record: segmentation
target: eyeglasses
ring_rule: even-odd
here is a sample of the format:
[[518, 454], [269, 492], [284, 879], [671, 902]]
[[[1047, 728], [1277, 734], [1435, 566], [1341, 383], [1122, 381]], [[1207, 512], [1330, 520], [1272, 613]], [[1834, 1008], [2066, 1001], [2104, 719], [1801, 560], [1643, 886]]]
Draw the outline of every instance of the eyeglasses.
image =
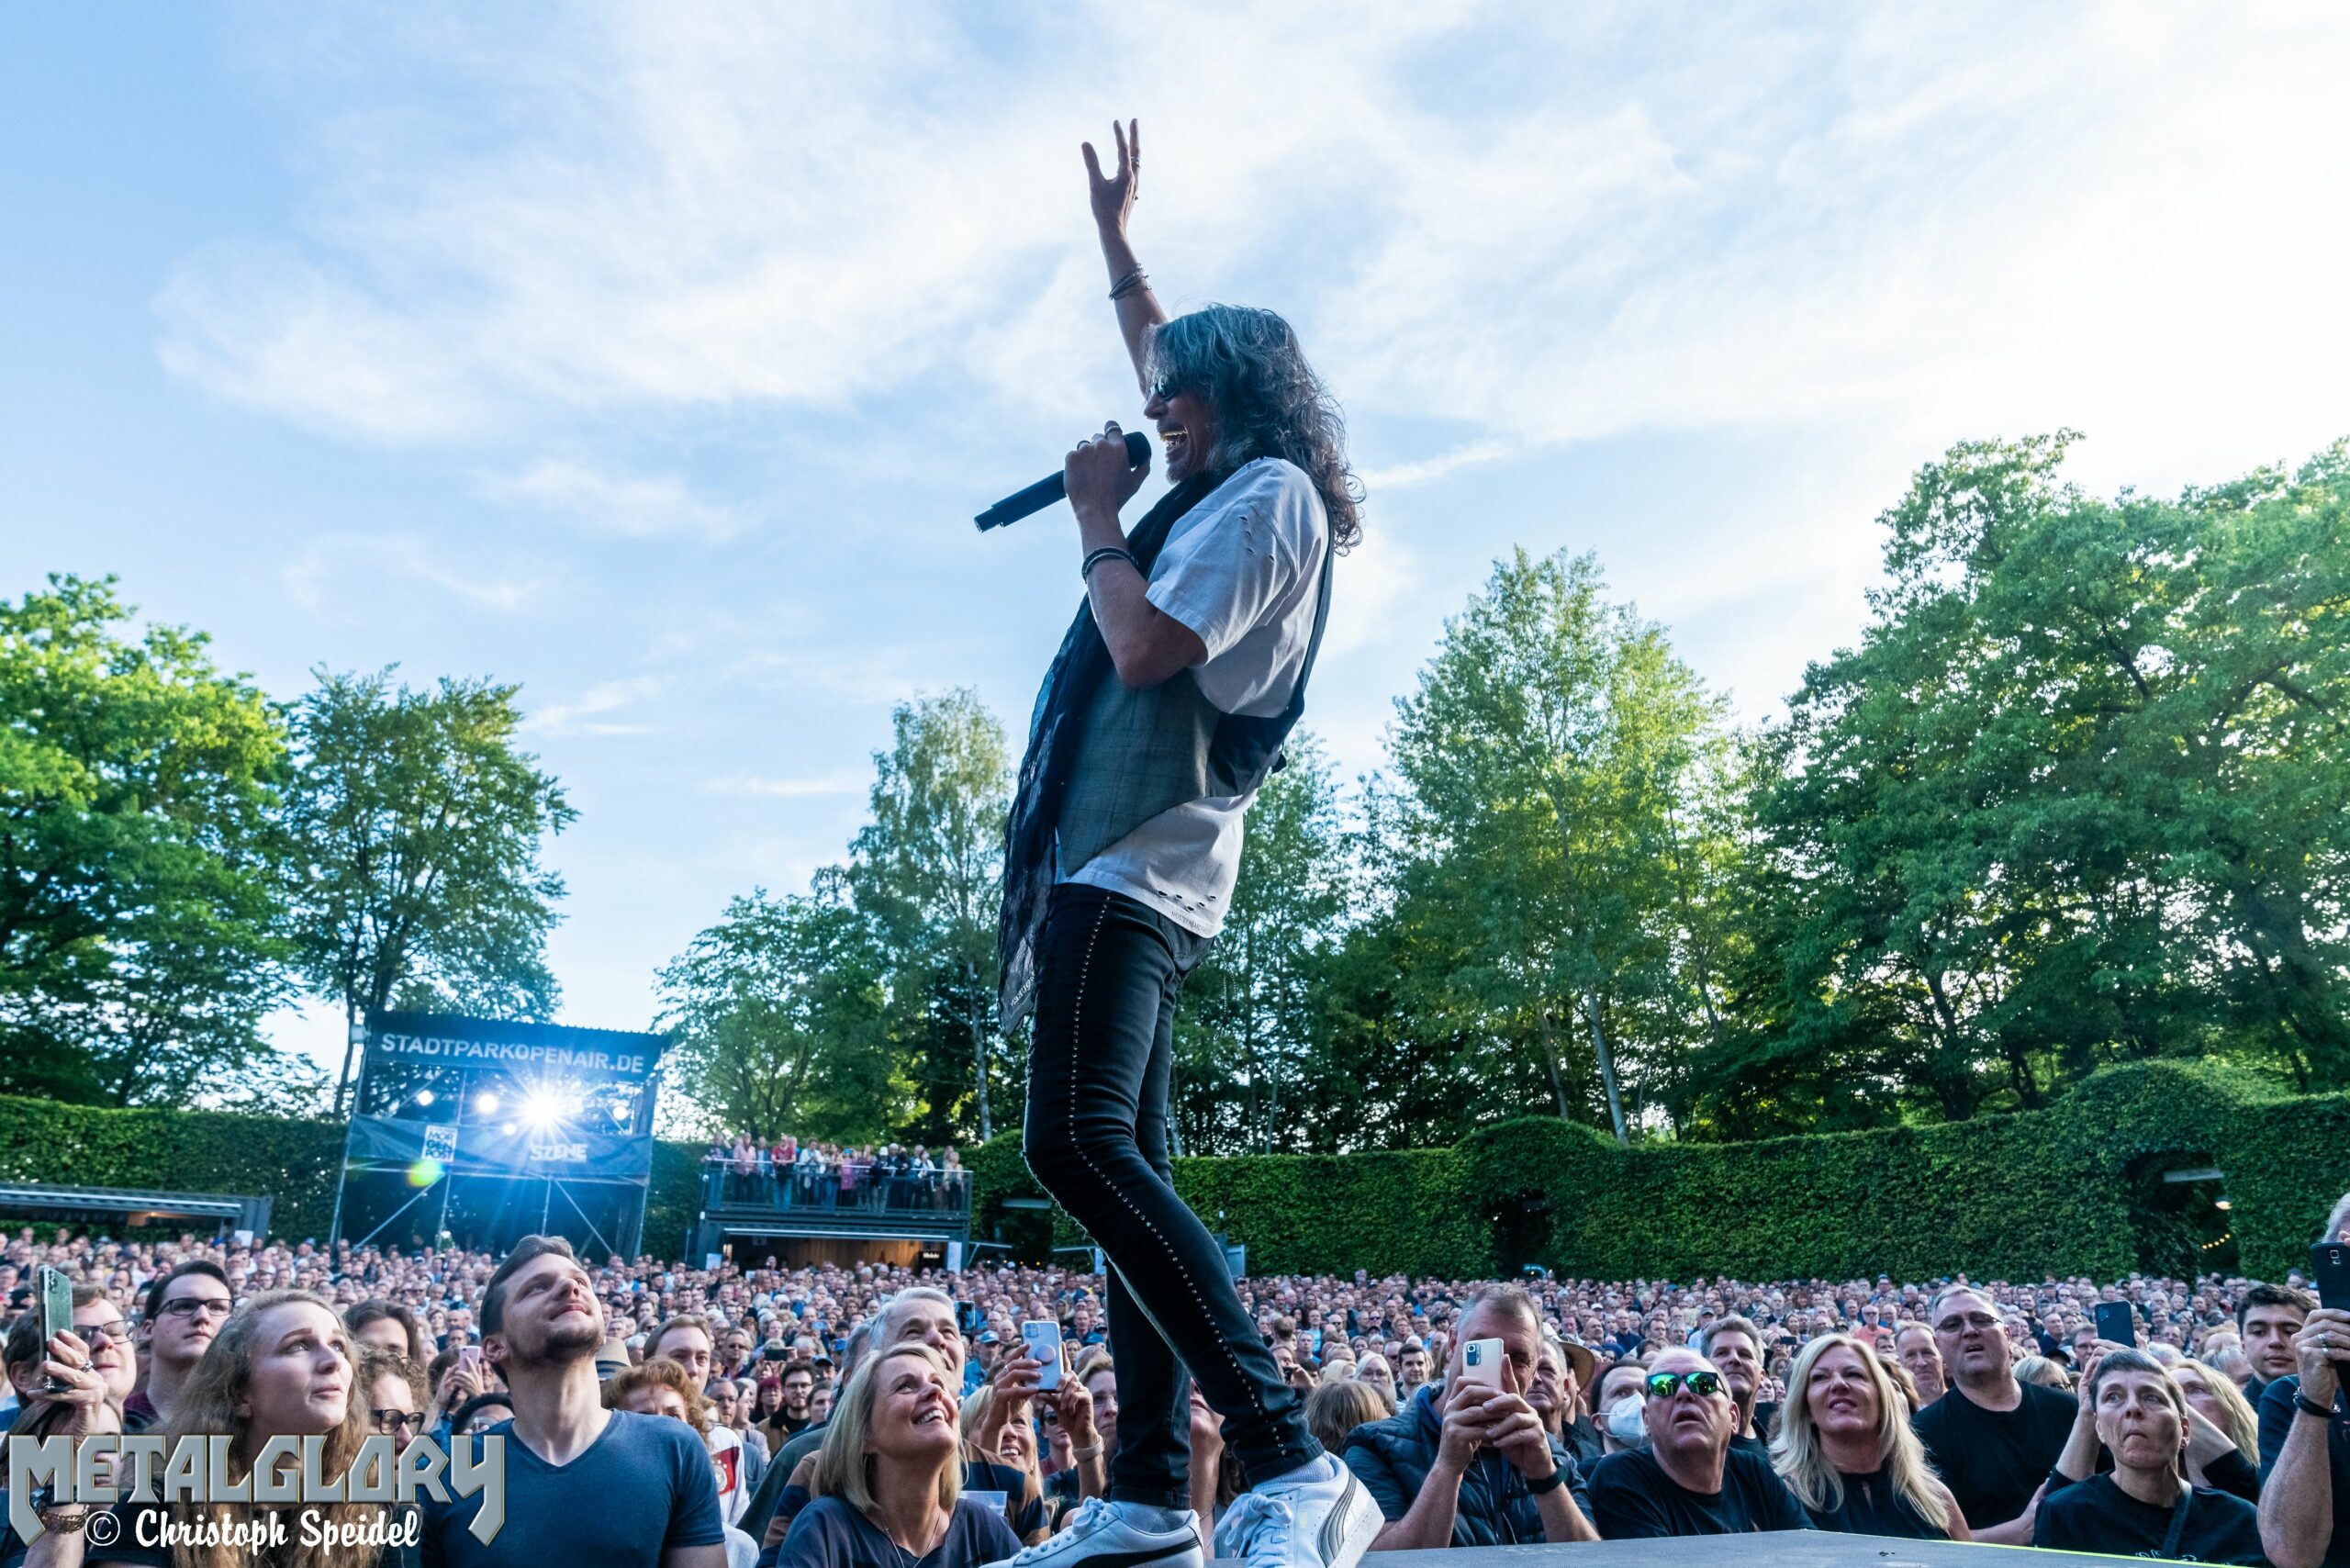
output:
[[1710, 1397], [1722, 1391], [1725, 1383], [1720, 1375], [1713, 1371], [1700, 1371], [1684, 1373], [1667, 1372], [1651, 1373], [1645, 1379], [1645, 1390], [1651, 1398], [1664, 1399], [1673, 1397], [1684, 1384], [1692, 1394], [1702, 1398]]
[[227, 1317], [233, 1311], [233, 1302], [206, 1297], [181, 1297], [164, 1301], [159, 1308], [159, 1315], [192, 1319], [201, 1315]]
[[118, 1345], [129, 1344], [130, 1340], [130, 1332], [128, 1323], [119, 1316], [110, 1322], [76, 1327], [73, 1331], [75, 1335], [93, 1346], [102, 1342]]
[[386, 1408], [371, 1408], [370, 1413], [375, 1430], [386, 1434], [414, 1429], [420, 1422], [421, 1417], [417, 1413]]

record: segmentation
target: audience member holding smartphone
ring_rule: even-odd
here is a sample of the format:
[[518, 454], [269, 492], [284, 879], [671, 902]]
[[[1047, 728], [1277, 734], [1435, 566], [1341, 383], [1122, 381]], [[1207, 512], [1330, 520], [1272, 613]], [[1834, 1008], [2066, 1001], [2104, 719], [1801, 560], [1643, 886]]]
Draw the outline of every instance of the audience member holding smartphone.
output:
[[2109, 1349], [2083, 1379], [2098, 1440], [2112, 1459], [2113, 1470], [2077, 1481], [2054, 1473], [2037, 1512], [2033, 1545], [2064, 1550], [2220, 1563], [2258, 1564], [2264, 1561], [2256, 1509], [2240, 1496], [2190, 1484], [2186, 1471], [2191, 1412], [2184, 1392], [2159, 1361], [2135, 1349]]
[[[1524, 1289], [1512, 1283], [1488, 1286], [1472, 1296], [1454, 1338], [1443, 1384], [1423, 1386], [1394, 1417], [1354, 1430], [1345, 1451], [1345, 1462], [1369, 1491], [1385, 1518], [1372, 1551], [1596, 1540], [1576, 1462], [1561, 1439], [1544, 1429], [1540, 1417], [1526, 1398], [1542, 1346], [1540, 1311]], [[1499, 1355], [1483, 1378], [1472, 1378], [1471, 1353], [1498, 1344]]]
[[2293, 1338], [2298, 1374], [2276, 1379], [2264, 1389], [2259, 1409], [2263, 1485], [2259, 1514], [2261, 1534], [2268, 1558], [2278, 1568], [2350, 1568], [2350, 1417], [2343, 1390], [2345, 1363], [2350, 1365], [2350, 1283], [2337, 1267], [2343, 1248], [2350, 1246], [2350, 1193], [2336, 1203], [2311, 1258], [2321, 1302]]
[[1909, 1427], [1907, 1406], [1877, 1355], [1857, 1338], [1835, 1333], [1812, 1340], [1796, 1359], [1772, 1453], [1775, 1469], [1817, 1529], [1908, 1539], [1969, 1539], [1966, 1524], [1952, 1495], [1925, 1462], [1922, 1445]]
[[961, 1497], [964, 1465], [958, 1415], [959, 1370], [926, 1345], [902, 1342], [873, 1355], [856, 1370], [838, 1396], [817, 1457], [811, 1500], [792, 1522], [776, 1560], [781, 1568], [973, 1568], [1015, 1556], [1023, 1547], [999, 1508]]
[[[331, 1475], [346, 1473], [371, 1428], [363, 1399], [355, 1396], [355, 1350], [346, 1326], [327, 1302], [305, 1291], [274, 1291], [253, 1297], [229, 1316], [191, 1377], [175, 1389], [166, 1436], [227, 1436], [232, 1473], [247, 1477], [263, 1445], [273, 1438], [324, 1435], [328, 1439], [322, 1472]], [[157, 1568], [218, 1568], [251, 1559], [246, 1549], [226, 1544], [214, 1553], [178, 1556], [160, 1544], [165, 1519], [186, 1529], [203, 1521], [221, 1521], [239, 1529], [266, 1528], [266, 1516], [283, 1514], [289, 1545], [274, 1561], [281, 1568], [372, 1568], [379, 1562], [406, 1568], [415, 1561], [406, 1548], [332, 1547], [305, 1536], [293, 1515], [308, 1511], [330, 1524], [364, 1531], [381, 1506], [365, 1503], [268, 1505], [242, 1502], [117, 1504], [111, 1540], [91, 1541], [86, 1508], [62, 1508], [26, 1557], [29, 1568], [79, 1568], [84, 1563]], [[52, 1358], [51, 1373], [69, 1386], [58, 1397], [96, 1416], [106, 1396], [103, 1378], [72, 1343], [60, 1338], [70, 1359]]]

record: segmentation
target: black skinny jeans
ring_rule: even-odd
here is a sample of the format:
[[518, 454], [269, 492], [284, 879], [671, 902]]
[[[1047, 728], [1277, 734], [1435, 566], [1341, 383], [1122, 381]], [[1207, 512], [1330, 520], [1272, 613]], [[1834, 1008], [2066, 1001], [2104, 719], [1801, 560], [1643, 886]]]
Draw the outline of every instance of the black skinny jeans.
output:
[[1188, 1506], [1190, 1377], [1196, 1377], [1208, 1405], [1225, 1417], [1224, 1440], [1251, 1485], [1308, 1462], [1323, 1451], [1304, 1425], [1302, 1398], [1288, 1385], [1234, 1288], [1222, 1249], [1173, 1190], [1166, 1131], [1177, 992], [1209, 944], [1132, 899], [1102, 888], [1065, 883], [1054, 889], [1042, 940], [1024, 1143], [1027, 1163], [1044, 1187], [1091, 1236], [1108, 1261], [1107, 1325], [1117, 1373], [1119, 1448], [1109, 1471], [1113, 1499], [1178, 1508]]

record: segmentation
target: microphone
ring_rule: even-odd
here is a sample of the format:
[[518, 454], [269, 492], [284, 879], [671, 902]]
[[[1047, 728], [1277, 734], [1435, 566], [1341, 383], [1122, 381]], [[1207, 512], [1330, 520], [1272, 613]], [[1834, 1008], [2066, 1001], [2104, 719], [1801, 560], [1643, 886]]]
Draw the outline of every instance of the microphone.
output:
[[[975, 518], [976, 527], [982, 532], [1004, 526], [1048, 507], [1065, 496], [1065, 473], [1058, 471], [1000, 500]], [[1131, 467], [1146, 467], [1150, 458], [1150, 446], [1147, 437], [1139, 431], [1125, 432], [1125, 441]]]

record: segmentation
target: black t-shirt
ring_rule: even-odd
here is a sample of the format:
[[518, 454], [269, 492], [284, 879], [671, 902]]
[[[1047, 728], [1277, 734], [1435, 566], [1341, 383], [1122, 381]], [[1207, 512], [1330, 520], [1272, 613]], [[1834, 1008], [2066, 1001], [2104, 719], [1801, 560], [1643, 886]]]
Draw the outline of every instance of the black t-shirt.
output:
[[1649, 1450], [1625, 1450], [1601, 1460], [1592, 1473], [1589, 1486], [1593, 1524], [1606, 1540], [1730, 1534], [1809, 1529], [1804, 1511], [1767, 1462], [1750, 1451], [1733, 1449], [1727, 1452], [1721, 1491], [1711, 1495], [1689, 1491], [1671, 1479]]
[[[776, 1560], [778, 1568], [910, 1568], [909, 1554], [844, 1498], [827, 1496], [812, 1501], [795, 1519]], [[910, 1564], [912, 1568], [974, 1568], [1014, 1556], [1022, 1547], [1001, 1511], [966, 1499], [958, 1502], [939, 1546]]]
[[[2333, 1511], [2333, 1528], [2322, 1568], [2350, 1568], [2350, 1398], [2337, 1394], [2333, 1417], [2328, 1422], [2327, 1450]], [[2300, 1389], [2298, 1375], [2289, 1375], [2271, 1381], [2265, 1388], [2258, 1408], [2261, 1479], [2266, 1484], [2295, 1421], [2300, 1419], [2296, 1401]]]
[[1813, 1528], [1825, 1531], [1919, 1540], [1947, 1540], [1948, 1531], [1930, 1523], [1896, 1489], [1885, 1469], [1867, 1474], [1842, 1474], [1842, 1502], [1832, 1511], [1804, 1506]]
[[2255, 1506], [2238, 1497], [2209, 1488], [2191, 1489], [2186, 1522], [2175, 1552], [2161, 1551], [2172, 1525], [2174, 1508], [2146, 1504], [2123, 1492], [2109, 1474], [2100, 1474], [2044, 1496], [2037, 1515], [2032, 1544], [2037, 1547], [2126, 1556], [2167, 1556], [2170, 1560], [2215, 1563], [2265, 1564]]
[[2018, 1518], [2062, 1455], [2078, 1411], [2077, 1396], [2032, 1383], [2019, 1383], [2023, 1399], [2013, 1411], [1989, 1411], [1967, 1398], [1956, 1384], [1915, 1417], [1912, 1426], [1970, 1527], [1976, 1531]]

